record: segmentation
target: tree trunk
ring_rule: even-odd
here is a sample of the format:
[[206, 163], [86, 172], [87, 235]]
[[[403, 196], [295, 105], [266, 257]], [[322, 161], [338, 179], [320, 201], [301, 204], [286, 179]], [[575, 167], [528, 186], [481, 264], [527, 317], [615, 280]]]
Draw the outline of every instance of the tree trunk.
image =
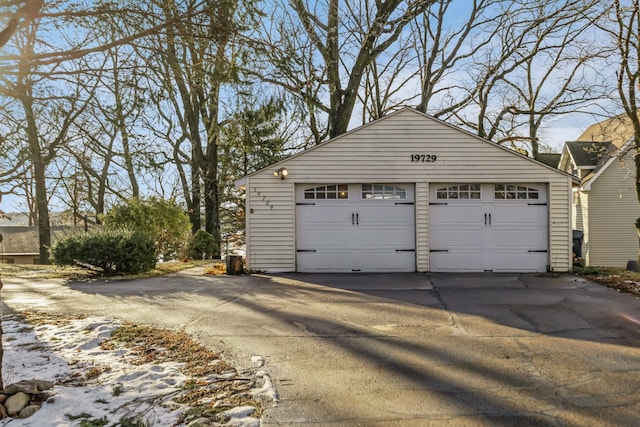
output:
[[221, 249], [220, 251], [221, 241], [219, 210], [220, 206], [219, 189], [217, 177], [217, 154], [215, 154], [216, 163], [211, 163], [209, 167], [205, 170], [204, 179], [205, 195], [204, 199], [205, 213], [205, 230], [214, 237], [215, 244], [213, 249], [212, 258], [217, 259], [221, 258]]
[[50, 226], [46, 180], [46, 167], [41, 148], [32, 106], [32, 100], [30, 90], [28, 90], [24, 84], [20, 85], [21, 91], [20, 97], [25, 113], [27, 124], [27, 135], [31, 160], [33, 163], [33, 170], [35, 185], [35, 190], [36, 208], [38, 216], [39, 254], [39, 264], [49, 264], [50, 231]]
[[195, 149], [192, 150], [191, 173], [191, 189], [189, 197], [187, 198], [188, 210], [190, 220], [192, 228], [192, 234], [194, 234], [201, 229], [201, 194], [202, 188], [200, 176], [200, 171], [196, 161], [197, 153]]

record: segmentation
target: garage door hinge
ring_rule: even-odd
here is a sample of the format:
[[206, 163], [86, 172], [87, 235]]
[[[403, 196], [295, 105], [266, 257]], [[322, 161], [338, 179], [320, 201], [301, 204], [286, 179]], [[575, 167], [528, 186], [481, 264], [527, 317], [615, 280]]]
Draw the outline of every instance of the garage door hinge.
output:
[[414, 202], [395, 202], [395, 205], [414, 205]]
[[546, 253], [549, 251], [547, 250], [530, 250], [527, 252], [532, 253]]
[[429, 203], [429, 205], [448, 205], [448, 203], [446, 202], [433, 202]]
[[399, 252], [415, 252], [415, 249], [397, 249], [394, 251]]
[[448, 250], [446, 249], [430, 249], [429, 252], [448, 252]]
[[316, 250], [314, 249], [298, 249], [297, 252], [316, 252]]
[[307, 203], [297, 202], [296, 204], [297, 206], [306, 205], [315, 205], [315, 203]]
[[547, 203], [528, 203], [529, 206], [547, 206]]

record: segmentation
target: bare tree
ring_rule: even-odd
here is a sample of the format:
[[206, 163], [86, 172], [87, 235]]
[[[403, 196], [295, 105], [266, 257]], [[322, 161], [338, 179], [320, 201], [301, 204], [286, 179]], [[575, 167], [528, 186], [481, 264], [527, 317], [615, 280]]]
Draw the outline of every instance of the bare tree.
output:
[[[632, 124], [635, 153], [636, 194], [640, 202], [640, 118], [638, 114], [638, 98], [640, 94], [640, 0], [614, 0], [612, 11], [609, 17], [609, 24], [604, 27], [605, 31], [612, 36], [617, 53], [617, 58], [619, 62], [616, 74], [617, 85], [616, 86], [620, 101], [626, 115]], [[636, 223], [640, 234], [640, 217]]]
[[[415, 1], [404, 2], [400, 0], [341, 2], [337, 0], [327, 0], [322, 2], [299, 0], [292, 0], [287, 4], [279, 3], [272, 16], [277, 16], [278, 24], [265, 30], [263, 38], [266, 48], [264, 53], [268, 62], [265, 81], [280, 85], [300, 97], [310, 114], [312, 131], [317, 144], [327, 137], [332, 138], [345, 132], [351, 120], [365, 74], [377, 58], [393, 46], [413, 18], [428, 8], [432, 1]], [[319, 125], [317, 113], [326, 114], [326, 127]], [[287, 12], [289, 7], [293, 8], [294, 16]]]
[[542, 0], [530, 1], [512, 0], [501, 4], [505, 7], [500, 10], [496, 37], [474, 56], [469, 92], [473, 97], [475, 107], [471, 119], [465, 118], [466, 110], [456, 115], [464, 124], [474, 129], [481, 136], [499, 143], [508, 143], [519, 149], [523, 143], [535, 158], [539, 150], [539, 131], [545, 120], [553, 116], [573, 112], [605, 96], [607, 88], [594, 82], [589, 72], [590, 61], [601, 56], [602, 52], [587, 36], [600, 12], [599, 2], [594, 0]]
[[455, 75], [462, 73], [463, 68], [471, 66], [471, 58], [494, 41], [500, 30], [500, 12], [506, 0], [475, 0], [469, 3], [465, 11], [461, 12], [459, 3], [455, 5], [450, 0], [438, 0], [427, 10], [416, 18], [411, 25], [411, 33], [417, 55], [421, 91], [419, 104], [416, 106], [419, 111], [432, 113], [435, 117], [447, 117], [469, 103], [472, 97], [462, 90]]
[[[9, 20], [4, 29], [0, 33], [0, 48], [6, 45], [15, 32], [18, 26], [18, 19], [16, 16], [12, 16]], [[3, 353], [2, 336], [3, 334], [1, 322], [0, 323], [0, 389], [4, 388], [3, 384], [2, 367]], [[19, 12], [25, 12], [34, 7], [29, 3], [25, 4]], [[8, 173], [10, 174], [16, 172], [11, 170], [7, 172], [3, 170], [3, 174]], [[10, 6], [15, 3], [11, 2], [5, 1], [6, 5]], [[0, 291], [2, 290], [3, 284], [0, 276]], [[0, 216], [4, 216], [4, 212], [0, 211]], [[0, 244], [2, 241], [2, 237], [0, 234]], [[0, 192], [0, 200], [2, 199], [2, 195]], [[4, 4], [0, 3], [0, 6], [5, 6]]]

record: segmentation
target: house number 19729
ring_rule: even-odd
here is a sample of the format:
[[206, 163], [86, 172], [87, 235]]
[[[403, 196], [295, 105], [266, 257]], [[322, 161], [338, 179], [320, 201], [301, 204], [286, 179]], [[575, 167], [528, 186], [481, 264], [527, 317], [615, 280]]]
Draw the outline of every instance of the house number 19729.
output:
[[411, 154], [411, 162], [416, 162], [431, 163], [436, 161], [437, 160], [437, 156], [433, 154]]

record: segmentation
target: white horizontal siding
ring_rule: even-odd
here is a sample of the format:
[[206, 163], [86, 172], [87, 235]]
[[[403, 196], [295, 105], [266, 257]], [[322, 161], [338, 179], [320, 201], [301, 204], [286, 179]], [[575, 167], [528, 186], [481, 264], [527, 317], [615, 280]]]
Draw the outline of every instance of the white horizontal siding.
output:
[[429, 188], [428, 183], [422, 182], [417, 182], [415, 186], [416, 230], [416, 269], [420, 272], [426, 272], [429, 268], [429, 216], [428, 218]]
[[[248, 255], [251, 268], [272, 271], [293, 271], [295, 267], [294, 183], [416, 183], [416, 254], [418, 271], [425, 271], [428, 267], [428, 182], [519, 183], [546, 183], [550, 189], [550, 260], [552, 270], [567, 271], [570, 267], [570, 179], [544, 166], [436, 120], [408, 109], [370, 124], [288, 159], [249, 177], [246, 191], [249, 205], [254, 206], [254, 213], [247, 214]], [[411, 154], [428, 154], [438, 156], [435, 163], [411, 162]], [[285, 181], [273, 176], [273, 171], [280, 167], [287, 167], [288, 175]], [[282, 254], [289, 254], [292, 259], [285, 261]], [[264, 205], [268, 199], [275, 208]]]
[[565, 177], [565, 182], [557, 181], [550, 182], [549, 193], [549, 236], [550, 250], [549, 254], [550, 266], [551, 271], [568, 271], [572, 263], [572, 251], [567, 249], [572, 247], [571, 218], [571, 178]]
[[635, 191], [633, 155], [636, 152], [632, 151], [621, 161], [615, 161], [592, 182], [589, 194], [589, 223], [587, 241], [589, 252], [588, 264], [595, 266], [624, 267], [628, 260], [636, 260], [638, 256], [638, 238], [634, 225], [635, 221], [640, 215], [640, 205], [637, 200]]
[[283, 181], [271, 175], [262, 174], [247, 179], [246, 188], [247, 214], [247, 262], [249, 270], [276, 272], [287, 272], [295, 270], [294, 201], [294, 184], [290, 181]]

